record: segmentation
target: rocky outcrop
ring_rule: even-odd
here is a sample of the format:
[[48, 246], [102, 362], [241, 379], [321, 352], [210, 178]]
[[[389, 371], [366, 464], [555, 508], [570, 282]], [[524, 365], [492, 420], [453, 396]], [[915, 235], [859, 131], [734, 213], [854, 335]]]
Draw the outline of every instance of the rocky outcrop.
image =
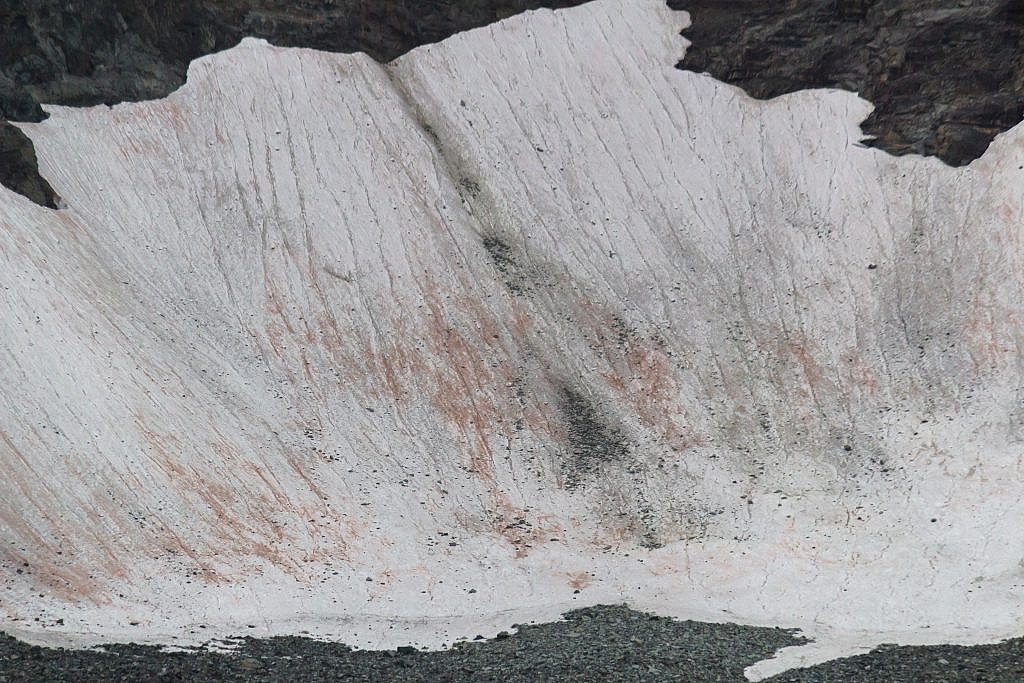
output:
[[856, 92], [877, 107], [861, 127], [874, 138], [868, 143], [895, 154], [913, 153], [937, 156], [950, 165], [963, 165], [980, 156], [994, 137], [1024, 119], [1024, 0], [847, 1], [805, 0], [794, 2], [765, 2], [757, 0], [672, 0], [671, 5], [691, 12], [693, 24], [685, 33], [694, 42], [680, 67], [708, 73], [721, 80], [737, 85], [756, 98], [768, 98], [807, 88], [834, 87]]
[[39, 173], [35, 151], [31, 142], [19, 129], [7, 122], [0, 121], [0, 183], [40, 205], [57, 209], [56, 196], [49, 184]]

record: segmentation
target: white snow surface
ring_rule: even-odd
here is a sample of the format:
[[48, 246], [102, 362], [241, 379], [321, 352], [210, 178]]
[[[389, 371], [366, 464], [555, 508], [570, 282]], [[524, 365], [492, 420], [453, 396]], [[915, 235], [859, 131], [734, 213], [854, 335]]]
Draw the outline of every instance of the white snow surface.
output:
[[870, 104], [849, 93], [819, 89], [759, 102], [709, 77], [679, 70], [686, 16], [655, 0], [602, 0], [573, 9], [531, 12], [418, 49], [385, 66], [366, 56], [277, 48], [256, 39], [192, 63], [184, 87], [162, 100], [80, 109], [51, 106], [45, 122], [22, 125], [64, 207], [53, 212], [0, 187], [0, 628], [34, 642], [151, 642], [184, 645], [226, 636], [305, 633], [362, 647], [439, 646], [590, 604], [616, 602], [677, 617], [799, 628], [816, 642], [748, 669], [751, 679], [880, 644], [988, 642], [1024, 633], [1024, 393], [1022, 381], [1024, 125], [999, 136], [982, 158], [959, 170], [922, 156], [894, 158], [858, 144]]

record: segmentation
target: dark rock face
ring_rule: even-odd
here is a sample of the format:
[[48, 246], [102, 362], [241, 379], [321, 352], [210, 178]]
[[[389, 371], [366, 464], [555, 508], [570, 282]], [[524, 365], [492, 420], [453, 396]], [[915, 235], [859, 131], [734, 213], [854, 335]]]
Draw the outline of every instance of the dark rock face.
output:
[[36, 203], [49, 208], [57, 208], [55, 194], [48, 182], [39, 175], [35, 151], [32, 143], [19, 129], [4, 121], [0, 121], [0, 183], [26, 197]]
[[[671, 0], [672, 7], [691, 11], [695, 25], [685, 33], [694, 43], [681, 67], [710, 73], [761, 98], [812, 87], [838, 87], [858, 92], [878, 106], [864, 126], [877, 146], [894, 154], [917, 153], [934, 155], [955, 166], [979, 157], [994, 136], [1024, 118], [1024, 0], [849, 0], [795, 0], [765, 3], [754, 0]], [[532, 8], [578, 5], [584, 0], [298, 0], [19, 0], [0, 7], [0, 119], [35, 122], [44, 118], [39, 102], [81, 106], [160, 97], [182, 84], [190, 60], [231, 46], [247, 35], [265, 38], [278, 45], [307, 47], [340, 52], [364, 51], [380, 60], [389, 60], [416, 46]], [[53, 206], [53, 192], [37, 172], [31, 145], [18, 133], [0, 122], [0, 182], [45, 205]]]
[[419, 45], [439, 41], [456, 32], [487, 24], [531, 8], [579, 5], [582, 0], [289, 0], [20, 0], [0, 5], [0, 183], [45, 206], [54, 207], [54, 193], [39, 175], [31, 142], [3, 120], [38, 121], [46, 117], [39, 103], [81, 106], [163, 97], [183, 83], [188, 65], [195, 58], [233, 46], [244, 36], [262, 37], [279, 46], [299, 46], [339, 52], [363, 51], [386, 62]]
[[681, 66], [739, 86], [756, 98], [768, 98], [806, 88], [835, 87], [856, 92], [877, 106], [862, 128], [876, 139], [870, 143], [893, 154], [915, 153], [937, 156], [950, 165], [963, 165], [980, 156], [994, 136], [1024, 119], [1024, 0], [924, 0], [917, 2], [869, 0], [804, 0], [784, 2], [760, 2], [756, 0], [672, 0], [671, 5], [691, 11], [693, 25], [683, 33], [694, 43]]

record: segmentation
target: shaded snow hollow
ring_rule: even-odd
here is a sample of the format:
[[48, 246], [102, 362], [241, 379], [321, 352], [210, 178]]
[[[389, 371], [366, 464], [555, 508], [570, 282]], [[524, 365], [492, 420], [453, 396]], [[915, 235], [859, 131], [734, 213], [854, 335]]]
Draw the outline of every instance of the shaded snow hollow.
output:
[[163, 100], [84, 109], [52, 107], [45, 123], [22, 124], [65, 208], [54, 212], [0, 189], [0, 529], [0, 628], [32, 641], [197, 643], [228, 634], [310, 633], [364, 647], [443, 644], [588, 604], [616, 602], [677, 617], [801, 628], [815, 642], [748, 669], [751, 678], [886, 643], [980, 642], [1021, 634], [1024, 398], [1021, 349], [1024, 126], [998, 137], [984, 157], [959, 170], [922, 157], [893, 158], [857, 144], [869, 104], [846, 92], [810, 90], [761, 103], [708, 77], [676, 70], [685, 18], [656, 0], [598, 1], [576, 9], [532, 12], [416, 50], [385, 66], [365, 56], [276, 48], [255, 39], [192, 64], [186, 86]]

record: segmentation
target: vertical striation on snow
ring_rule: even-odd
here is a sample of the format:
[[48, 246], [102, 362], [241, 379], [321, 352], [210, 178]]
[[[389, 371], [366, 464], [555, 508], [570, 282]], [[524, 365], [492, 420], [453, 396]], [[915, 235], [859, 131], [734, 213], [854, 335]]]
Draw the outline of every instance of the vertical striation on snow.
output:
[[0, 317], [1, 613], [5, 629], [29, 636], [196, 641], [255, 625], [257, 633], [311, 632], [357, 644], [439, 643], [531, 618], [553, 618], [569, 604], [622, 600], [678, 616], [800, 627], [819, 640], [817, 658], [882, 642], [956, 642], [1005, 637], [1019, 631], [1020, 491], [1021, 180], [1024, 155], [1020, 126], [997, 139], [985, 157], [960, 170], [918, 156], [895, 159], [857, 144], [869, 104], [846, 93], [812, 90], [759, 103], [710, 78], [676, 70], [685, 17], [652, 0], [625, 4], [602, 0], [573, 10], [534, 12], [420, 48], [384, 66], [367, 57], [278, 48], [254, 40], [192, 64], [186, 86], [163, 100], [83, 109], [51, 107], [48, 121], [21, 126], [39, 150], [40, 168], [67, 208], [50, 212], [7, 190], [0, 197], [0, 281], [7, 311]]

